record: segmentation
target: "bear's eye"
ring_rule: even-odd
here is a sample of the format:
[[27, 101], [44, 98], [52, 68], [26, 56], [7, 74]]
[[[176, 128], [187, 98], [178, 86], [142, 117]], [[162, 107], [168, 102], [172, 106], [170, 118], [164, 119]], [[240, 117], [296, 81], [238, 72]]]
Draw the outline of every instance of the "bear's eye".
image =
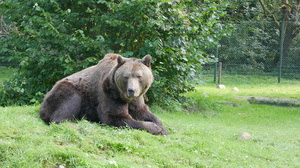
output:
[[130, 78], [126, 76], [122, 78], [124, 79], [122, 80], [126, 81]]

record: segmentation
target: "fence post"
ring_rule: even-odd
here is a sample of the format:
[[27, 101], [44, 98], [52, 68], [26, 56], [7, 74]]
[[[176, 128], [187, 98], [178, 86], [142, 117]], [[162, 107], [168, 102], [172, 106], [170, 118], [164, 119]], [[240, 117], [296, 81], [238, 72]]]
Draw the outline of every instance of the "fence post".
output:
[[281, 80], [282, 69], [282, 65], [283, 51], [284, 35], [285, 26], [284, 22], [285, 24], [285, 18], [284, 16], [281, 24], [280, 40], [280, 52], [279, 67], [278, 82], [279, 84]]
[[221, 78], [222, 66], [222, 62], [219, 62], [218, 73], [218, 85], [222, 84], [221, 83]]
[[[214, 73], [214, 83], [216, 83], [217, 71], [217, 66], [218, 62], [215, 62]], [[218, 60], [218, 45], [216, 45], [216, 49], [215, 53], [216, 51], [215, 55]]]

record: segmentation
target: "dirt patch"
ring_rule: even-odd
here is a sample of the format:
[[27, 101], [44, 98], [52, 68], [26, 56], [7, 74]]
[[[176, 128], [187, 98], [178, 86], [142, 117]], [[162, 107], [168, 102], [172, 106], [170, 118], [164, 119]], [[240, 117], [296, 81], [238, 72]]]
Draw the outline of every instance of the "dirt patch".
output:
[[239, 105], [235, 103], [232, 103], [229, 102], [225, 103], [226, 105], [235, 107], [239, 107]]

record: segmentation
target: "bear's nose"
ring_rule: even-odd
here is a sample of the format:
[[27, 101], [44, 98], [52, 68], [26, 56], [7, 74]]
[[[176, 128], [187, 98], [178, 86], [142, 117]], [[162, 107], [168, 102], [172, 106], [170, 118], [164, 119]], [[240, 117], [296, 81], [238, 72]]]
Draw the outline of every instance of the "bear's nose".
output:
[[128, 91], [128, 95], [129, 97], [133, 97], [135, 92], [136, 91], [132, 88], [128, 88], [127, 91]]

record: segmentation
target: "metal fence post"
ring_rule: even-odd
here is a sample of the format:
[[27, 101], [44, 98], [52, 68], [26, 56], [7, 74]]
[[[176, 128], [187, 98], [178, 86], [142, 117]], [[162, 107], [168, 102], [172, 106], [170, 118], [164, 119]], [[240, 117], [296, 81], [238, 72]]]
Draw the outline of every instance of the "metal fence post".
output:
[[285, 18], [284, 16], [281, 24], [280, 42], [280, 52], [279, 67], [278, 82], [279, 84], [281, 80], [282, 69], [282, 65], [283, 51], [284, 35], [285, 26], [284, 22], [285, 24]]
[[[215, 62], [214, 73], [214, 83], [216, 83], [217, 73], [217, 66], [218, 62]], [[215, 54], [216, 58], [218, 59], [218, 45], [216, 45], [216, 49]], [[220, 60], [218, 60], [218, 61], [219, 61]]]
[[221, 82], [222, 74], [221, 76], [222, 70], [222, 62], [219, 62], [218, 73], [218, 85], [222, 84], [221, 83]]

